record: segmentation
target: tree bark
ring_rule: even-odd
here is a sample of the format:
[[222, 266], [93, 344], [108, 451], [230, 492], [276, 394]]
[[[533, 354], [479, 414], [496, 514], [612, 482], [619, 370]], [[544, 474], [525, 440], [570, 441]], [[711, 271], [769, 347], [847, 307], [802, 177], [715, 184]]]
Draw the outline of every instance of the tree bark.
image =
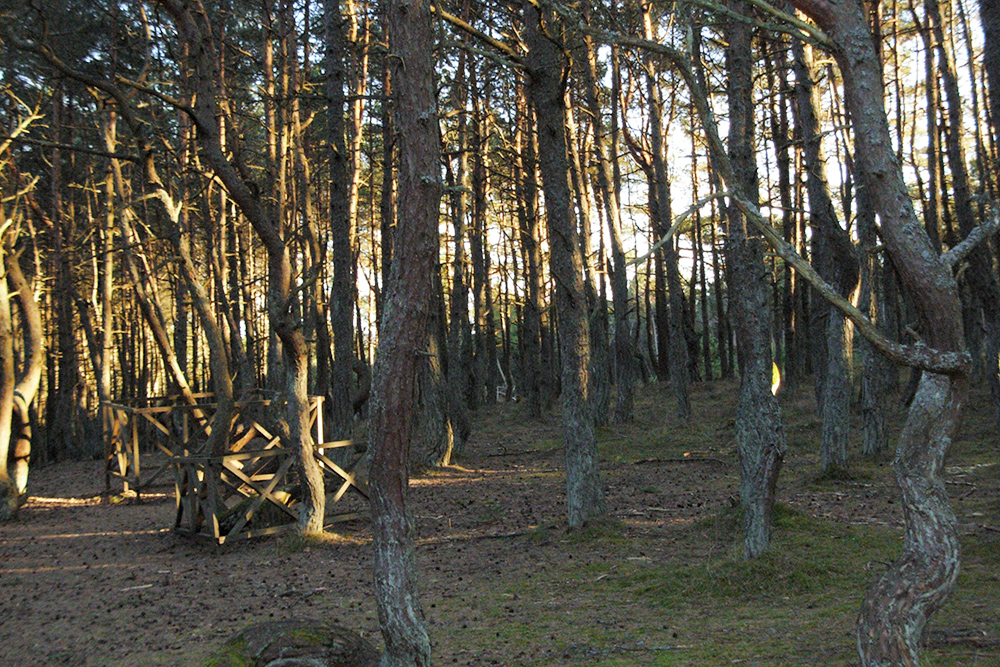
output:
[[[771, 392], [772, 373], [770, 289], [767, 270], [763, 261], [763, 239], [748, 228], [745, 218], [735, 205], [730, 205], [727, 214], [727, 281], [741, 362], [741, 381], [735, 421], [741, 472], [740, 496], [744, 514], [744, 556], [751, 559], [759, 556], [769, 549], [777, 480], [786, 448], [780, 408]], [[723, 178], [729, 187], [755, 203], [758, 199], [758, 186], [753, 141], [751, 27], [746, 23], [732, 18], [727, 24], [726, 33], [729, 46], [726, 52], [730, 122], [728, 149], [732, 172]], [[728, 7], [740, 14], [749, 15], [749, 5], [742, 0], [731, 0]]]
[[[967, 391], [966, 367], [961, 366], [951, 375], [924, 372], [901, 434], [893, 466], [903, 498], [905, 528], [902, 554], [867, 593], [857, 623], [859, 655], [863, 666], [918, 665], [918, 642], [929, 617], [944, 604], [958, 576], [959, 548], [955, 517], [948, 501], [946, 488], [939, 476]], [[812, 18], [829, 37], [844, 80], [846, 101], [854, 130], [858, 170], [881, 221], [881, 234], [917, 314], [926, 343], [935, 350], [960, 354], [964, 351], [961, 303], [955, 281], [947, 264], [937, 255], [914, 210], [892, 143], [883, 103], [882, 70], [861, 0], [793, 0], [793, 4]]]
[[[859, 271], [858, 260], [850, 237], [837, 218], [829, 193], [825, 171], [826, 165], [817, 115], [820, 100], [812, 82], [816, 72], [810, 47], [797, 40], [794, 44], [798, 128], [803, 138], [810, 220], [813, 231], [813, 262], [821, 276], [836, 288], [847, 299], [857, 286]], [[851, 373], [853, 350], [853, 329], [842, 314], [821, 298], [816, 298], [814, 308], [822, 328], [813, 340], [824, 353], [819, 356], [817, 391], [822, 421], [821, 458], [823, 471], [827, 473], [847, 468], [847, 441], [850, 425]]]
[[586, 299], [583, 288], [583, 264], [578, 237], [572, 217], [566, 130], [565, 79], [568, 67], [567, 58], [556, 40], [561, 38], [560, 26], [551, 12], [540, 13], [529, 1], [524, 6], [526, 28], [528, 87], [537, 122], [539, 160], [549, 233], [551, 270], [556, 284], [556, 305], [562, 373], [561, 403], [566, 463], [568, 524], [575, 529], [606, 512], [604, 493], [599, 474], [592, 413], [588, 404], [589, 335]]
[[440, 139], [436, 106], [431, 13], [427, 0], [390, 0], [386, 9], [390, 63], [394, 85], [393, 101], [399, 145], [399, 213], [395, 242], [396, 249], [386, 290], [380, 342], [376, 357], [370, 424], [371, 462], [369, 470], [373, 521], [375, 593], [386, 651], [382, 661], [383, 667], [425, 666], [430, 664], [430, 641], [416, 591], [413, 525], [406, 502], [408, 452], [411, 441], [418, 360], [427, 343], [427, 331], [438, 248], [438, 213], [442, 187], [440, 180]]

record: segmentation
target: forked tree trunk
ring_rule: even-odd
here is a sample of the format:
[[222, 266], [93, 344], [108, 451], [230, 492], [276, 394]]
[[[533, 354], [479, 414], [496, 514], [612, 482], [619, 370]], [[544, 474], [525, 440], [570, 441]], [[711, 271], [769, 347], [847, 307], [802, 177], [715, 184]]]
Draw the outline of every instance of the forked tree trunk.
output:
[[310, 434], [307, 384], [308, 370], [308, 349], [298, 317], [298, 295], [293, 288], [290, 252], [284, 236], [280, 215], [266, 207], [260, 196], [253, 192], [224, 152], [215, 119], [217, 111], [217, 51], [212, 32], [210, 17], [200, 1], [160, 0], [161, 4], [173, 18], [180, 38], [190, 56], [186, 63], [192, 71], [188, 83], [193, 103], [187, 110], [196, 127], [200, 153], [252, 226], [266, 248], [268, 256], [268, 282], [267, 301], [271, 325], [281, 344], [281, 353], [285, 374], [284, 390], [290, 447], [297, 452], [305, 491], [298, 526], [302, 533], [322, 532], [325, 510], [325, 498], [322, 472], [314, 456], [314, 444]]
[[[966, 369], [962, 368], [951, 375], [924, 372], [901, 434], [893, 465], [903, 498], [905, 528], [902, 554], [869, 591], [863, 603], [857, 626], [859, 652], [862, 666], [918, 665], [918, 643], [929, 617], [943, 605], [956, 581], [959, 564], [959, 549], [955, 518], [940, 474], [967, 391]], [[834, 54], [843, 77], [847, 104], [854, 130], [858, 170], [880, 219], [882, 237], [918, 315], [925, 343], [934, 350], [961, 354], [964, 350], [962, 312], [957, 286], [948, 266], [935, 251], [915, 212], [893, 149], [883, 103], [882, 71], [861, 0], [793, 0], [794, 5], [814, 19], [832, 41]]]

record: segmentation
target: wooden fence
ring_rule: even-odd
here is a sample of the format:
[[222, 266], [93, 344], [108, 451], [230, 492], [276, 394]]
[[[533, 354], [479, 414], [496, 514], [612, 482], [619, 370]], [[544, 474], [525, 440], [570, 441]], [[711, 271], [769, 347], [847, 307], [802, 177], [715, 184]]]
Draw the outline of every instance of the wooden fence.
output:
[[[284, 408], [269, 400], [237, 401], [225, 456], [213, 456], [205, 450], [217, 408], [210, 394], [198, 394], [193, 405], [174, 397], [156, 397], [136, 405], [102, 404], [106, 430], [105, 469], [106, 488], [110, 493], [113, 480], [121, 481], [123, 492], [134, 491], [138, 497], [154, 483], [169, 484], [167, 471], [172, 471], [177, 506], [173, 529], [182, 533], [210, 538], [220, 544], [234, 539], [274, 533], [293, 527], [297, 521], [298, 451], [282, 448], [276, 429]], [[316, 447], [314, 454], [324, 472], [328, 488], [336, 488], [328, 497], [329, 504], [343, 500], [349, 491], [366, 498], [364, 486], [356, 479], [353, 470], [362, 454], [352, 441], [324, 442], [321, 397], [311, 397], [309, 424]], [[360, 517], [364, 508], [327, 515], [328, 523]]]

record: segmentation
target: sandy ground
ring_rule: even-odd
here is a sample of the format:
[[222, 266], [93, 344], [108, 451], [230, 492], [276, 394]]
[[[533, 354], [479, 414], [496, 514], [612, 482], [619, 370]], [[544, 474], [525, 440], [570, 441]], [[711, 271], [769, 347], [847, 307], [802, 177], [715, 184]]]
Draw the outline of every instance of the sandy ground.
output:
[[[335, 620], [380, 642], [370, 574], [370, 534], [365, 521], [338, 525], [339, 536], [312, 547], [282, 537], [243, 541], [222, 549], [171, 532], [175, 508], [172, 487], [158, 488], [141, 503], [102, 496], [104, 480], [100, 461], [62, 463], [32, 471], [29, 500], [16, 521], [0, 528], [0, 664], [10, 667], [194, 666], [241, 627], [266, 618], [308, 617]], [[690, 555], [663, 527], [713, 513], [731, 504], [739, 482], [730, 443], [719, 442], [716, 454], [695, 462], [668, 457], [632, 463], [605, 462], [603, 473], [611, 515], [618, 520], [623, 540], [606, 540], [578, 550], [563, 526], [563, 482], [557, 421], [527, 422], [503, 405], [495, 410], [492, 422], [479, 427], [458, 466], [413, 479], [411, 498], [417, 529], [420, 586], [434, 644], [435, 664], [561, 664], [578, 660], [594, 649], [579, 633], [579, 626], [632, 628], [622, 652], [673, 642], [669, 619], [648, 618], [649, 610], [588, 608], [550, 581], [532, 588], [532, 577], [575, 558], [586, 565], [621, 558], [659, 562]], [[861, 489], [849, 498], [798, 494], [790, 488], [784, 498], [816, 514], [834, 514], [843, 520], [899, 520], [884, 500], [888, 492]], [[550, 640], [520, 643], [503, 631], [506, 620], [551, 626]], [[642, 620], [641, 635], [633, 626]]]

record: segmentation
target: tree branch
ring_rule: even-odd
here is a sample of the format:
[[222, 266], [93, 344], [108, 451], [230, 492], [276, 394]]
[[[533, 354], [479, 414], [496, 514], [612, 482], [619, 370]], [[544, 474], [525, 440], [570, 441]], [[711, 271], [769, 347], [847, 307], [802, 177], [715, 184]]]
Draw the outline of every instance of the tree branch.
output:
[[946, 252], [942, 254], [942, 259], [953, 269], [974, 249], [982, 242], [1000, 230], [1000, 209], [994, 208], [991, 217], [975, 228], [970, 233], [964, 240]]
[[436, 14], [442, 19], [457, 28], [501, 51], [504, 55], [511, 59], [512, 62], [506, 63], [524, 70], [524, 65], [518, 53], [510, 46], [478, 30], [464, 20], [449, 13], [441, 8], [440, 3], [431, 5], [431, 11]]
[[675, 218], [674, 222], [665, 235], [650, 248], [648, 252], [641, 256], [629, 261], [627, 265], [636, 265], [642, 263], [651, 256], [674, 235], [679, 232], [682, 226], [692, 214], [714, 199], [730, 196], [729, 192], [720, 192], [711, 194], [699, 200], [681, 214]]
[[[141, 164], [143, 159], [138, 156], [128, 154], [109, 152], [77, 145], [54, 142], [24, 137], [11, 136], [4, 140], [15, 143], [32, 145], [47, 148], [54, 148], [81, 153], [98, 157], [121, 160]], [[0, 153], [4, 150], [4, 144], [0, 146]]]
[[799, 255], [791, 244], [784, 240], [778, 231], [762, 216], [757, 207], [740, 196], [730, 192], [731, 200], [737, 205], [754, 227], [761, 232], [775, 251], [819, 292], [822, 297], [854, 323], [860, 334], [885, 356], [893, 362], [934, 373], [947, 374], [965, 373], [971, 360], [967, 352], [948, 352], [929, 348], [921, 343], [912, 346], [904, 345], [891, 340], [865, 315], [821, 277], [811, 264]]

